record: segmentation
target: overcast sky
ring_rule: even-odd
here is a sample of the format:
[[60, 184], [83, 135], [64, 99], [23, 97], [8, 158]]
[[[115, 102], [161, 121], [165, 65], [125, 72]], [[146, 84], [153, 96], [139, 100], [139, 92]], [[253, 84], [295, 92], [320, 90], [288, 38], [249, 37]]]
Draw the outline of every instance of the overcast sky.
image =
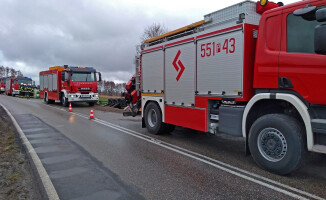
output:
[[[204, 15], [233, 4], [241, 2], [240, 0], [202, 0], [198, 1], [180, 0], [166, 0], [162, 1], [150, 0], [0, 0], [0, 65], [8, 66], [22, 71], [25, 76], [31, 76], [38, 84], [38, 73], [55, 65], [92, 66], [102, 73], [103, 79], [124, 82], [129, 80], [134, 71], [133, 59], [135, 55], [136, 47], [140, 42], [140, 38], [145, 28], [154, 22], [164, 24], [170, 31], [203, 19]], [[297, 0], [284, 0], [285, 5]]]

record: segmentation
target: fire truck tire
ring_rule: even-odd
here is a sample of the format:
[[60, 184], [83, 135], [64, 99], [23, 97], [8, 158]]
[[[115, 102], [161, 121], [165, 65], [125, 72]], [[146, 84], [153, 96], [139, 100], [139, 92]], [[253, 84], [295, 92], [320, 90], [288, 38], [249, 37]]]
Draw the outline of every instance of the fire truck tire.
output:
[[48, 104], [50, 103], [48, 97], [47, 93], [45, 93], [44, 97], [44, 101], [47, 105]]
[[284, 114], [268, 114], [257, 119], [252, 126], [249, 133], [249, 148], [253, 158], [260, 167], [274, 173], [281, 175], [285, 175], [291, 173], [299, 167], [305, 151], [303, 137], [304, 129], [295, 118]]
[[156, 135], [164, 132], [165, 126], [165, 125], [162, 121], [162, 116], [161, 111], [159, 107], [156, 103], [152, 102], [151, 102], [146, 106], [145, 111], [145, 122], [147, 130], [151, 133]]
[[63, 107], [67, 107], [68, 105], [68, 98], [66, 98], [63, 94], [61, 97], [61, 103]]

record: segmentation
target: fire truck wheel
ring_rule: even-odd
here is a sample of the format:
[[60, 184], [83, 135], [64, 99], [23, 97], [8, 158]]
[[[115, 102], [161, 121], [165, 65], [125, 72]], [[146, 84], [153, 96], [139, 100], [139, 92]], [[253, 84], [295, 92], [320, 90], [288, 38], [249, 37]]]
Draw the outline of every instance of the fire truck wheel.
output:
[[49, 104], [49, 101], [47, 93], [45, 93], [44, 98], [44, 102], [47, 104]]
[[253, 158], [259, 166], [273, 173], [284, 175], [291, 173], [298, 168], [301, 162], [304, 152], [303, 132], [304, 130], [296, 119], [290, 116], [283, 114], [268, 114], [257, 119], [252, 126], [249, 133], [249, 147]]
[[62, 106], [67, 107], [68, 105], [68, 99], [63, 95], [62, 94], [61, 101]]
[[164, 132], [164, 128], [165, 128], [164, 124], [162, 121], [162, 116], [161, 111], [159, 107], [156, 103], [152, 102], [151, 102], [146, 106], [145, 111], [145, 121], [146, 127], [150, 133], [154, 134], [156, 135], [161, 133]]

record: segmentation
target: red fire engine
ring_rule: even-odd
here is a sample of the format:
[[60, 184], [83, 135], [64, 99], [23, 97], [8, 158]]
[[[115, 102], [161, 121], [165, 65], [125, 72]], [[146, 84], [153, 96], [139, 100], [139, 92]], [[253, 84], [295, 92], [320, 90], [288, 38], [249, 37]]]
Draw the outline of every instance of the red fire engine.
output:
[[[307, 0], [285, 6], [281, 3], [275, 3], [262, 0], [259, 2], [245, 1], [204, 16], [204, 20], [147, 40], [143, 46], [141, 54], [137, 59], [136, 76], [132, 79], [135, 83], [129, 92], [129, 97], [141, 99], [141, 103], [143, 127], [153, 134], [172, 131], [175, 125], [214, 134], [224, 133], [246, 138], [246, 151], [250, 153], [259, 166], [274, 173], [288, 174], [298, 167], [305, 150], [322, 153], [326, 153], [326, 91], [323, 86], [326, 77], [326, 0]], [[142, 94], [137, 95], [134, 90]]]
[[19, 95], [20, 89], [19, 91], [19, 86], [22, 85], [29, 85], [31, 86], [33, 84], [32, 79], [28, 77], [23, 77], [20, 76], [16, 77], [10, 77], [6, 78], [5, 89], [5, 94], [7, 95], [14, 96]]
[[39, 74], [40, 80], [40, 98], [43, 98], [46, 103], [53, 103], [57, 100], [59, 100], [63, 106], [68, 106], [68, 102], [87, 102], [91, 107], [97, 102], [99, 98], [97, 86], [96, 73], [100, 74], [99, 75], [99, 81], [101, 81], [101, 74], [91, 67], [87, 67], [73, 66], [63, 65], [65, 66], [58, 66], [50, 67], [49, 70], [40, 72]]
[[1, 94], [5, 92], [6, 78], [7, 77], [3, 77], [1, 78], [0, 79], [0, 94]]

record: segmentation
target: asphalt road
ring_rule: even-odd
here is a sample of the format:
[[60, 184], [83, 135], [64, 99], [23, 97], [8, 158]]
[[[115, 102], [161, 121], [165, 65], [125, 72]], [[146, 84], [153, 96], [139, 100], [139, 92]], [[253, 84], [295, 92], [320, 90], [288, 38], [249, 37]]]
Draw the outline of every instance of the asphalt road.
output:
[[125, 118], [121, 114], [94, 110], [95, 120], [88, 120], [90, 109], [86, 104], [73, 105], [73, 112], [69, 114], [68, 109], [56, 104], [45, 105], [41, 100], [29, 99], [22, 99], [0, 95], [0, 102], [11, 112], [24, 132], [40, 158], [56, 189], [60, 199], [306, 199], [326, 199], [326, 155], [312, 153], [308, 153], [300, 169], [289, 176], [278, 176], [259, 169], [251, 157], [244, 155], [244, 142], [242, 138], [237, 138], [220, 134], [216, 136], [208, 136], [204, 133], [182, 128], [178, 128], [170, 134], [156, 136], [149, 134], [146, 130], [141, 128], [141, 119], [129, 117]]

